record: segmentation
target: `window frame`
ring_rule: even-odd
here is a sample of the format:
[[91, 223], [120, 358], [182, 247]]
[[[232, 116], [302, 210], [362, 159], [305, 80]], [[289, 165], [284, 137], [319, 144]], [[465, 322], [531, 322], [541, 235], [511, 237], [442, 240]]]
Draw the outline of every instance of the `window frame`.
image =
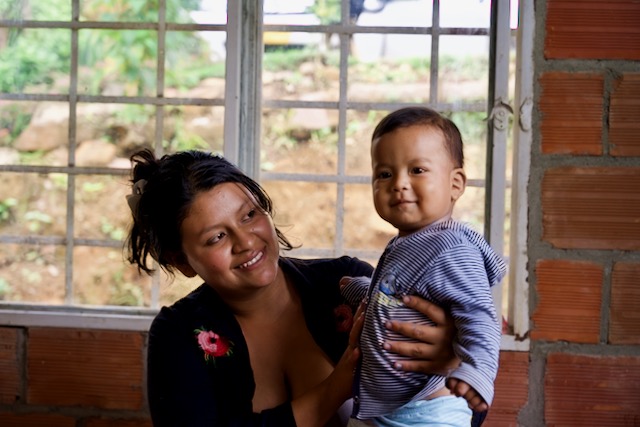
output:
[[[227, 25], [182, 24], [164, 22], [164, 1], [160, 1], [159, 23], [98, 23], [79, 20], [79, 0], [72, 0], [72, 19], [68, 22], [20, 21], [0, 21], [0, 27], [37, 28], [67, 28], [71, 30], [72, 57], [70, 95], [0, 94], [0, 100], [52, 100], [69, 102], [70, 113], [69, 132], [69, 164], [74, 165], [76, 120], [75, 111], [78, 102], [113, 103], [136, 103], [156, 106], [156, 149], [162, 151], [162, 108], [168, 105], [223, 105], [225, 109], [224, 136], [224, 155], [251, 176], [261, 181], [278, 180], [328, 182], [337, 183], [336, 238], [333, 250], [303, 249], [296, 253], [303, 256], [339, 256], [346, 252], [356, 256], [368, 256], [369, 252], [352, 251], [342, 245], [343, 223], [341, 210], [343, 205], [345, 184], [368, 182], [369, 177], [346, 175], [344, 171], [344, 152], [339, 153], [339, 173], [335, 176], [311, 176], [260, 171], [260, 122], [263, 108], [336, 108], [339, 114], [338, 132], [340, 141], [344, 142], [347, 109], [371, 109], [373, 104], [350, 102], [346, 99], [347, 79], [348, 37], [356, 33], [377, 32], [383, 31], [413, 34], [432, 34], [432, 63], [438, 64], [438, 36], [466, 30], [439, 27], [439, 0], [434, 0], [434, 18], [432, 27], [416, 28], [384, 27], [358, 27], [348, 22], [348, 2], [342, 1], [342, 21], [337, 25], [296, 26], [294, 31], [311, 32], [328, 31], [339, 35], [341, 86], [339, 102], [319, 102], [263, 100], [261, 95], [263, 31], [283, 31], [293, 29], [285, 25], [264, 25], [262, 21], [263, 0], [247, 0], [227, 1]], [[511, 209], [511, 225], [509, 281], [511, 285], [509, 313], [514, 333], [502, 337], [502, 350], [528, 350], [529, 315], [527, 273], [527, 220], [528, 200], [527, 185], [529, 174], [531, 135], [531, 108], [533, 96], [533, 50], [534, 12], [531, 2], [520, 0], [516, 55], [516, 92], [514, 102], [517, 107], [513, 132], [514, 146]], [[158, 57], [157, 94], [152, 97], [113, 97], [81, 95], [77, 93], [78, 53], [78, 30], [88, 28], [138, 29], [142, 27], [158, 29]], [[164, 42], [167, 30], [225, 30], [227, 35], [225, 99], [163, 98], [165, 61]], [[151, 308], [127, 308], [63, 306], [45, 306], [33, 304], [0, 303], [0, 324], [12, 326], [51, 326], [146, 331], [158, 308], [159, 277], [154, 275]], [[511, 33], [509, 26], [509, 0], [500, 0], [492, 8], [491, 42], [492, 60], [489, 105], [478, 105], [479, 111], [491, 110], [493, 145], [506, 146], [508, 127], [501, 128], [495, 124], [496, 117], [507, 121], [511, 109], [505, 85], [505, 67], [508, 75], [508, 55], [496, 54], [496, 49], [508, 49]], [[85, 174], [128, 175], [130, 171], [103, 168], [0, 165], [0, 172], [66, 173], [69, 177], [67, 230], [64, 239], [44, 236], [0, 236], [0, 243], [41, 243], [66, 245], [67, 295], [73, 271], [72, 250], [77, 245], [121, 247], [121, 241], [74, 238], [73, 213], [75, 176]], [[491, 151], [487, 158], [493, 175], [487, 178], [486, 236], [489, 242], [499, 253], [503, 253], [503, 231], [506, 181], [504, 175], [506, 152]], [[456, 106], [437, 103], [437, 84], [431, 84], [430, 106], [439, 110], [456, 110]], [[400, 107], [401, 103], [385, 103], [374, 107], [389, 109]], [[432, 83], [438, 79], [437, 67], [431, 71]], [[494, 294], [498, 306], [502, 297], [499, 288]]]

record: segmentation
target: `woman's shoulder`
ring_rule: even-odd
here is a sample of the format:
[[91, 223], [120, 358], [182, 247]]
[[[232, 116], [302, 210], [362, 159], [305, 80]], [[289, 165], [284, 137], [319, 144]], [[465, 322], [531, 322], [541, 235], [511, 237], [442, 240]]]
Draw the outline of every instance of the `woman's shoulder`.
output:
[[185, 296], [176, 301], [170, 305], [163, 306], [154, 318], [151, 328], [156, 329], [183, 324], [191, 326], [193, 324], [200, 323], [204, 320], [210, 320], [210, 317], [214, 314], [218, 317], [227, 311], [224, 306], [220, 301], [215, 291], [204, 283]]
[[317, 258], [307, 259], [288, 257], [281, 257], [281, 264], [284, 268], [289, 270], [293, 269], [299, 273], [305, 275], [311, 274], [316, 275], [342, 276], [351, 275], [370, 275], [374, 268], [368, 263], [357, 258], [344, 255], [336, 258]]

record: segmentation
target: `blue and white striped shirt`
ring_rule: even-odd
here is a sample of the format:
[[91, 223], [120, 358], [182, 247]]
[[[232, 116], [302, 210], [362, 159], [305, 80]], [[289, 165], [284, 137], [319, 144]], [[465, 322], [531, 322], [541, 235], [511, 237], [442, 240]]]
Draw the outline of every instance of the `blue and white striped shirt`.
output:
[[388, 244], [371, 279], [364, 277], [353, 278], [341, 291], [353, 306], [367, 296], [369, 300], [361, 340], [362, 357], [354, 383], [354, 410], [352, 416], [359, 419], [368, 419], [387, 414], [409, 402], [424, 398], [445, 386], [445, 377], [400, 371], [393, 368], [393, 362], [403, 358], [382, 349], [382, 343], [387, 340], [406, 341], [410, 339], [386, 329], [384, 325], [387, 320], [396, 320], [427, 324], [433, 324], [428, 318], [402, 304], [402, 295], [419, 295], [450, 312], [453, 317], [457, 331], [454, 348], [462, 363], [450, 376], [464, 381], [474, 388], [488, 404], [492, 403], [494, 391], [493, 384], [497, 373], [501, 330], [496, 314], [490, 287], [500, 282], [506, 272], [506, 265], [501, 256], [496, 254], [481, 235], [465, 225], [455, 221], [443, 221], [403, 237], [394, 237]]

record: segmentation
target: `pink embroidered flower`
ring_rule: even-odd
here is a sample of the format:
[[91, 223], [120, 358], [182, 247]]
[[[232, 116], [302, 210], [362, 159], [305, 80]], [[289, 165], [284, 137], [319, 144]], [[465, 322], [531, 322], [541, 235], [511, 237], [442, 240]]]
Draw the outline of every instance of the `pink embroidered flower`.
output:
[[194, 332], [199, 345], [204, 352], [204, 357], [206, 361], [212, 361], [215, 363], [215, 357], [231, 356], [232, 350], [233, 343], [226, 338], [220, 336], [212, 331], [208, 331], [203, 329], [196, 329]]
[[336, 328], [338, 332], [346, 332], [350, 331], [353, 325], [353, 314], [352, 310], [350, 306], [346, 304], [342, 304], [334, 309], [334, 314], [336, 321]]

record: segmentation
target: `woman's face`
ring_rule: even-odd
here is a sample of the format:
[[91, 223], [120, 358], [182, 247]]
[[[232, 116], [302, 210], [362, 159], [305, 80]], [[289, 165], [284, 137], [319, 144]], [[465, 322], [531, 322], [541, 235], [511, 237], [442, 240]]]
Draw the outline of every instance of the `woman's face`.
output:
[[236, 183], [223, 183], [209, 190], [198, 194], [181, 226], [182, 246], [188, 265], [182, 267], [192, 270], [224, 297], [231, 298], [240, 298], [268, 285], [274, 281], [278, 273], [279, 244], [272, 219], [258, 207], [253, 196], [241, 185]]

